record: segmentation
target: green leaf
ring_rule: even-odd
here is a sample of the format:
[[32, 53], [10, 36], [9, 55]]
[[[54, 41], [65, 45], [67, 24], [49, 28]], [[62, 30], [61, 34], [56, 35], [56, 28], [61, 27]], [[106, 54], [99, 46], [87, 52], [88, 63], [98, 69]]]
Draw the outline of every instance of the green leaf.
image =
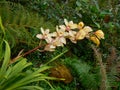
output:
[[20, 87], [16, 90], [45, 90], [41, 87], [37, 86], [22, 86], [24, 87]]
[[67, 52], [69, 51], [67, 50], [65, 50], [65, 51], [61, 53], [55, 57], [53, 58], [45, 64], [43, 65], [46, 65], [52, 62], [57, 59], [63, 55]]
[[[1, 34], [5, 35], [5, 30], [2, 24], [2, 20], [0, 16], [0, 32]], [[2, 30], [2, 33], [1, 32]]]
[[27, 60], [28, 59], [22, 58], [22, 60], [21, 60], [16, 64], [12, 67], [12, 72], [9, 74], [8, 79], [11, 78], [12, 78], [18, 74], [19, 73], [23, 71], [21, 70], [23, 70], [27, 67], [33, 64], [31, 63], [27, 63], [26, 59]]
[[[42, 81], [46, 79], [46, 77], [44, 77], [44, 75], [39, 72], [41, 72], [46, 70], [52, 67], [48, 66], [43, 66], [41, 67], [37, 70], [30, 74], [25, 76], [25, 77], [21, 79], [14, 84], [9, 87], [10, 90], [15, 89], [19, 87], [23, 86], [36, 81], [41, 81], [42, 79]], [[19, 66], [19, 68], [20, 68], [20, 67]]]
[[0, 71], [0, 79], [3, 78], [3, 77], [6, 72], [7, 66], [8, 68], [8, 64], [10, 60], [10, 48], [8, 42], [4, 40], [5, 44], [5, 53], [4, 58]]
[[0, 44], [0, 62], [3, 58], [3, 53], [4, 55], [3, 50], [3, 41], [1, 41]]

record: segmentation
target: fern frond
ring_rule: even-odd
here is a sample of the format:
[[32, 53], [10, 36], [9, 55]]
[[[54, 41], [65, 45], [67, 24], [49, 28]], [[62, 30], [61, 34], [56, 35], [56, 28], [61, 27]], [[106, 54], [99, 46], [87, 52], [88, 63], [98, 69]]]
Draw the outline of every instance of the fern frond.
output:
[[94, 72], [90, 72], [92, 71], [92, 66], [91, 66], [85, 62], [81, 61], [76, 58], [75, 59], [67, 58], [66, 60], [65, 58], [65, 63], [69, 66], [71, 67], [72, 72], [74, 72], [74, 73], [77, 77], [78, 78], [77, 81], [80, 82], [83, 87], [87, 89], [98, 90], [100, 84], [100, 80], [101, 78], [99, 72], [99, 71]]
[[45, 22], [44, 18], [39, 16], [39, 14], [31, 11], [26, 10], [23, 6], [17, 3], [9, 2], [10, 1], [5, 1], [0, 3], [0, 15], [3, 21], [3, 24], [5, 28], [7, 33], [6, 34], [6, 38], [12, 47], [13, 47], [17, 44], [19, 44], [18, 40], [26, 42], [26, 45], [31, 46], [29, 45], [34, 45], [31, 47], [35, 47], [36, 44], [37, 46], [39, 42], [36, 42], [36, 37], [35, 37], [37, 33], [40, 33], [40, 27], [49, 28], [50, 26], [50, 29], [54, 29], [54, 25], [50, 22]]

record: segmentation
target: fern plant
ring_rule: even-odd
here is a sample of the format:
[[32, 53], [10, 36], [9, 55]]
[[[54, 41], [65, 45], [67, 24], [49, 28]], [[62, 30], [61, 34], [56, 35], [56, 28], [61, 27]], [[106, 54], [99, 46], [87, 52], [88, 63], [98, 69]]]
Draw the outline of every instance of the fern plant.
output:
[[[45, 22], [44, 18], [40, 16], [39, 15], [38, 13], [31, 11], [26, 10], [22, 5], [15, 3], [7, 1], [1, 1], [0, 6], [0, 15], [3, 21], [3, 24], [5, 28], [6, 36], [5, 38], [9, 43], [11, 47], [12, 48], [22, 43], [23, 44], [24, 44], [30, 47], [34, 47], [39, 44], [35, 38], [36, 34], [40, 32], [40, 28], [41, 26], [47, 28], [51, 28], [49, 29], [54, 30], [53, 25], [51, 22]], [[45, 23], [47, 24], [44, 24]], [[17, 50], [16, 51], [17, 53]]]
[[89, 89], [94, 90], [99, 90], [99, 88], [101, 77], [99, 73], [99, 69], [98, 71], [96, 67], [92, 73], [92, 67], [88, 64], [87, 63], [77, 59], [77, 58], [72, 59], [74, 58], [66, 58], [64, 61], [66, 64], [67, 65], [70, 67], [71, 67], [71, 71], [73, 72], [73, 75], [75, 75], [74, 80], [76, 77], [76, 82], [80, 83], [82, 85], [78, 86], [82, 88], [81, 89], [83, 88], [87, 90], [91, 90]]

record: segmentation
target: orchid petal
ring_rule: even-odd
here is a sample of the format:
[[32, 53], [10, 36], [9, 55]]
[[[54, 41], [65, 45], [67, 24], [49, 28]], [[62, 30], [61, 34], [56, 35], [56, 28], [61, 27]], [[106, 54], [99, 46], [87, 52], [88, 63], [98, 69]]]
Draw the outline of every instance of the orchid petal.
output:
[[98, 38], [94, 36], [91, 36], [90, 39], [91, 40], [98, 46], [100, 45], [100, 42]]
[[86, 25], [83, 29], [86, 33], [87, 34], [92, 31], [93, 31], [91, 27], [87, 26]]
[[100, 39], [104, 39], [104, 34], [102, 30], [97, 30], [95, 33], [96, 36]]
[[85, 38], [86, 34], [87, 33], [83, 30], [81, 30], [77, 33], [76, 38], [77, 40], [81, 40]]
[[42, 34], [44, 34], [44, 29], [42, 27], [41, 30]]
[[42, 39], [42, 35], [41, 34], [37, 34], [36, 36], [37, 38]]
[[67, 19], [64, 19], [64, 22], [67, 27], [68, 23]]
[[78, 29], [82, 29], [84, 27], [84, 23], [83, 22], [79, 22], [78, 27]]

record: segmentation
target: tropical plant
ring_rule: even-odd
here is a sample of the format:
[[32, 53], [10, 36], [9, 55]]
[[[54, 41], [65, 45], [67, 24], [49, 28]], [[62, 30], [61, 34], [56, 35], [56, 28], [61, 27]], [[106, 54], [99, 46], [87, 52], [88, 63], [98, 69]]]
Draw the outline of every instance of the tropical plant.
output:
[[[10, 61], [11, 53], [10, 47], [7, 41], [3, 39], [5, 38], [4, 37], [0, 37], [1, 41], [0, 42], [1, 45], [0, 46], [1, 51], [0, 54], [0, 59], [1, 63], [0, 68], [0, 90], [21, 90], [25, 89], [30, 90], [28, 89], [37, 90], [45, 90], [41, 87], [36, 85], [36, 82], [44, 81], [49, 84], [52, 89], [53, 89], [53, 88], [49, 82], [46, 80], [56, 80], [56, 78], [52, 77], [50, 77], [44, 74], [43, 72], [51, 68], [51, 66], [44, 65], [38, 68], [32, 68], [32, 64], [31, 62], [27, 62], [27, 59], [22, 57], [17, 58], [16, 62], [12, 63], [11, 65]], [[1, 35], [5, 35], [5, 30], [2, 24], [1, 17], [0, 20], [0, 33]], [[35, 84], [32, 84], [33, 83]]]
[[[27, 51], [28, 48], [32, 48], [36, 46], [40, 42], [37, 42], [36, 38], [34, 38], [36, 34], [40, 32], [40, 30], [39, 30], [41, 26], [45, 27], [46, 29], [49, 25], [49, 28], [51, 28], [51, 30], [55, 30], [53, 28], [53, 24], [50, 22], [46, 22], [42, 16], [41, 18], [37, 12], [28, 11], [25, 7], [24, 7], [20, 4], [7, 1], [1, 1], [0, 4], [0, 15], [2, 19], [3, 23], [6, 33], [5, 39], [7, 40], [10, 46], [13, 51], [12, 56], [14, 55], [23, 48], [26, 48]], [[19, 45], [22, 44], [21, 48], [16, 46]], [[44, 24], [45, 23], [47, 24]]]
[[[0, 32], [0, 37], [3, 37], [7, 40], [12, 48], [12, 57], [16, 55], [21, 49], [25, 48], [25, 52], [26, 51], [37, 46], [38, 46], [37, 48], [32, 50], [34, 51], [36, 50], [38, 51], [27, 56], [28, 60], [34, 59], [33, 60], [33, 62], [37, 63], [38, 68], [40, 66], [43, 60], [46, 62], [46, 58], [53, 57], [53, 59], [49, 61], [49, 62], [44, 65], [46, 65], [55, 60], [60, 56], [56, 57], [55, 56], [59, 51], [61, 54], [61, 48], [54, 48], [57, 52], [52, 52], [52, 56], [50, 52], [42, 52], [42, 50], [37, 50], [40, 46], [37, 45], [40, 43], [34, 38], [38, 32], [39, 33], [40, 33], [37, 37], [40, 39], [44, 39], [40, 37], [43, 35], [38, 31], [41, 26], [45, 28], [49, 28], [51, 33], [51, 31], [56, 31], [53, 27], [56, 23], [63, 24], [63, 18], [71, 19], [77, 23], [80, 19], [81, 20], [86, 23], [86, 25], [92, 26], [94, 29], [98, 28], [104, 30], [105, 34], [105, 39], [100, 46], [101, 47], [101, 51], [102, 53], [97, 52], [97, 53], [98, 54], [94, 53], [97, 61], [94, 62], [93, 59], [93, 52], [90, 46], [92, 42], [88, 43], [88, 40], [80, 40], [77, 44], [73, 44], [69, 42], [71, 40], [67, 40], [67, 41], [70, 45], [65, 45], [65, 40], [61, 39], [62, 43], [61, 45], [57, 43], [56, 46], [62, 46], [64, 45], [70, 48], [69, 53], [70, 55], [63, 57], [65, 58], [65, 62], [70, 68], [74, 77], [74, 81], [68, 85], [67, 83], [67, 87], [65, 84], [59, 83], [53, 83], [56, 90], [72, 90], [76, 88], [85, 89], [94, 89], [96, 90], [100, 88], [101, 90], [109, 88], [107, 87], [114, 89], [119, 89], [120, 86], [119, 81], [120, 81], [119, 76], [119, 68], [118, 71], [119, 65], [119, 53], [115, 54], [111, 52], [110, 58], [107, 59], [108, 62], [105, 61], [107, 57], [107, 54], [109, 58], [108, 49], [108, 48], [114, 45], [116, 49], [119, 50], [120, 44], [119, 34], [120, 24], [119, 26], [120, 20], [120, 14], [119, 16], [120, 9], [120, 5], [118, 0], [107, 0], [109, 1], [101, 0], [47, 0], [16, 0], [18, 1], [12, 0], [2, 0], [0, 3], [1, 3], [0, 8], [0, 14], [2, 17], [6, 32], [7, 33], [3, 34], [4, 31]], [[16, 58], [13, 59], [13, 64], [10, 64], [10, 66], [13, 66], [17, 64], [22, 58], [20, 59], [19, 57], [24, 56], [28, 54], [28, 52], [22, 54]], [[4, 58], [4, 53], [2, 53], [6, 50], [2, 50], [4, 47], [5, 41], [1, 39], [2, 42], [0, 44], [1, 45], [0, 52], [2, 56], [0, 58], [1, 62]], [[99, 36], [98, 34], [97, 38], [94, 31], [94, 37], [93, 37], [89, 40], [91, 40], [98, 45], [99, 45]], [[27, 72], [27, 69], [34, 72], [35, 69], [30, 69], [29, 65], [28, 67], [23, 70], [23, 71]], [[45, 85], [41, 83], [40, 87], [41, 85], [47, 88], [44, 89], [48, 89]], [[66, 61], [66, 57], [72, 57], [74, 58], [70, 58]], [[111, 65], [106, 65], [106, 71], [104, 64], [107, 64], [106, 63]], [[76, 35], [80, 37], [80, 32]], [[95, 47], [94, 52], [98, 50]], [[73, 84], [75, 88], [71, 88], [72, 86]], [[44, 33], [48, 30], [45, 29]], [[99, 30], [99, 34], [102, 33]], [[57, 37], [51, 37], [54, 39]], [[73, 56], [77, 56], [77, 59]], [[102, 62], [102, 56], [104, 57]], [[117, 57], [117, 59], [112, 57]], [[80, 78], [78, 79], [76, 81], [76, 78]], [[51, 48], [47, 49], [49, 51], [50, 49]], [[98, 68], [98, 71], [95, 69]], [[68, 26], [67, 29], [69, 31]], [[100, 80], [101, 78], [101, 82], [100, 84]], [[30, 84], [33, 85], [34, 83]], [[47, 21], [50, 20], [50, 22]], [[15, 59], [16, 62], [14, 62]], [[50, 41], [50, 36], [49, 39]]]
[[[99, 67], [96, 67], [94, 68], [91, 66], [86, 62], [80, 59], [79, 61], [77, 57], [73, 57], [75, 58], [66, 58], [64, 61], [64, 62], [68, 67], [72, 67], [70, 69], [74, 78], [74, 79], [77, 83], [78, 84], [77, 87], [79, 87], [80, 90], [82, 90], [84, 88], [88, 90], [89, 89], [95, 90], [99, 90], [100, 86], [99, 88], [101, 80], [100, 70], [99, 72]], [[93, 68], [94, 70], [95, 71], [92, 70]]]

